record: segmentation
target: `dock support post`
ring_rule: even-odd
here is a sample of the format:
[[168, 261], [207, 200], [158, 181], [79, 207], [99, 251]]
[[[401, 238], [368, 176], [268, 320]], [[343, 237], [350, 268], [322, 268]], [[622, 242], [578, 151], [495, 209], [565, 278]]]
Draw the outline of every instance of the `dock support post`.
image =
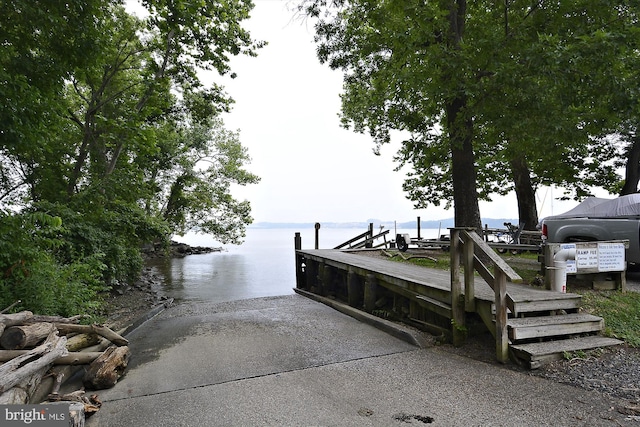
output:
[[319, 231], [321, 227], [321, 224], [317, 222], [316, 224], [315, 222], [315, 248], [316, 250], [319, 249]]
[[375, 304], [377, 297], [377, 278], [372, 274], [370, 273], [366, 275], [364, 289], [364, 309], [368, 312], [372, 312], [375, 308]]
[[350, 306], [358, 308], [362, 298], [361, 291], [359, 283], [359, 277], [357, 273], [351, 268], [349, 268], [347, 274], [347, 295], [349, 307]]
[[460, 346], [464, 343], [465, 337], [465, 315], [464, 306], [461, 302], [462, 292], [459, 269], [460, 265], [460, 230], [451, 227], [450, 232], [450, 243], [451, 241], [450, 253], [451, 261], [450, 266], [451, 288], [452, 329], [453, 346]]
[[369, 223], [368, 233], [368, 237], [366, 239], [365, 244], [365, 248], [372, 248], [373, 246], [373, 238], [374, 234], [373, 229], [373, 223]]
[[309, 292], [317, 293], [318, 287], [318, 262], [314, 260], [308, 259], [306, 264], [305, 273], [306, 287], [305, 289], [311, 291]]
[[465, 312], [475, 312], [475, 297], [474, 258], [474, 244], [471, 239], [467, 239], [464, 244], [463, 249], [463, 259], [464, 281]]
[[317, 284], [317, 288], [316, 293], [323, 296], [325, 295], [325, 283], [327, 270], [326, 269], [326, 264], [323, 260], [317, 263], [317, 278], [316, 282]]
[[296, 279], [296, 288], [301, 289], [305, 287], [303, 282], [304, 280], [304, 273], [302, 265], [303, 263], [304, 257], [296, 252], [302, 249], [301, 236], [301, 232], [296, 232], [294, 238], [295, 257]]
[[495, 279], [494, 284], [495, 300], [495, 304], [496, 350], [496, 355], [499, 362], [504, 363], [508, 362], [508, 351], [509, 347], [507, 325], [507, 312], [506, 289], [506, 276], [504, 272], [498, 268], [494, 266], [494, 275]]

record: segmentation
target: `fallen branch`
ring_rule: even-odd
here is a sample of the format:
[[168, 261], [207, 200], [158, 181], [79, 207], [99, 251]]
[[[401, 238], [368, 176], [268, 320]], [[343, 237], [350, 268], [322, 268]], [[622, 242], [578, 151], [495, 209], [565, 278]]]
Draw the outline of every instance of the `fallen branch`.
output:
[[62, 335], [75, 332], [88, 334], [93, 333], [101, 336], [112, 342], [114, 344], [118, 346], [125, 346], [129, 344], [128, 340], [107, 327], [98, 325], [87, 325], [65, 324], [55, 324], [55, 325]]
[[78, 315], [70, 317], [55, 316], [39, 315], [34, 315], [24, 323], [46, 322], [53, 323], [61, 323], [76, 324], [84, 318], [90, 317], [86, 315]]
[[[99, 351], [93, 352], [68, 352], [67, 356], [62, 356], [53, 361], [53, 365], [82, 365], [89, 364], [103, 353]], [[0, 362], [6, 362], [29, 353], [30, 350], [0, 350]]]
[[18, 300], [16, 301], [4, 309], [0, 311], [0, 314], [4, 314], [9, 311], [14, 307], [23, 301], [19, 300]]
[[403, 260], [418, 259], [428, 259], [432, 261], [437, 263], [439, 259], [426, 255], [420, 255], [414, 254], [407, 256], [404, 255], [400, 252], [395, 253], [393, 254], [388, 252], [384, 250], [380, 251], [385, 255], [391, 258], [395, 257], [396, 256], [400, 256]]

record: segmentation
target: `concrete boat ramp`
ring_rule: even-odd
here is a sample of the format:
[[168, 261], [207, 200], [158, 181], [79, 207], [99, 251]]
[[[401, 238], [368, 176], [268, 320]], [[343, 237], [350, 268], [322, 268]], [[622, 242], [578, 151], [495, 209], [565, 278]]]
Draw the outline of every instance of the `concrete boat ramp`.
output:
[[88, 427], [233, 426], [400, 426], [404, 425], [465, 426], [522, 426], [527, 425], [584, 426], [639, 425], [614, 409], [624, 403], [598, 393], [559, 384], [495, 363], [485, 363], [455, 355], [438, 346], [416, 346], [299, 294], [222, 303], [183, 303], [167, 309], [129, 334], [133, 356], [126, 374], [112, 389], [96, 392], [103, 403], [102, 409], [86, 421]]

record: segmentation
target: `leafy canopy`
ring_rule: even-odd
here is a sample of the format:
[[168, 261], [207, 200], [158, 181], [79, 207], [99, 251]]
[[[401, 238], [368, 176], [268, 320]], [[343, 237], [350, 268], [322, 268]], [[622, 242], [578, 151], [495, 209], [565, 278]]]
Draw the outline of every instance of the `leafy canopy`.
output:
[[[257, 183], [259, 178], [244, 169], [250, 159], [237, 134], [225, 129], [218, 113], [228, 111], [233, 101], [218, 84], [201, 82], [202, 69], [220, 75], [231, 73], [229, 57], [240, 54], [254, 56], [265, 43], [253, 40], [240, 23], [248, 18], [253, 5], [250, 0], [233, 0], [221, 2], [174, 0], [142, 0], [148, 14], [143, 20], [128, 14], [119, 0], [80, 0], [68, 3], [37, 1], [4, 2], [0, 4], [0, 103], [0, 206], [3, 216], [2, 238], [18, 242], [0, 263], [5, 278], [0, 293], [0, 306], [20, 297], [27, 305], [57, 312], [64, 309], [54, 304], [62, 293], [46, 293], [43, 284], [49, 279], [52, 289], [72, 287], [80, 297], [94, 302], [99, 283], [133, 280], [141, 268], [140, 246], [145, 243], [167, 241], [172, 235], [194, 230], [210, 233], [220, 241], [240, 243], [246, 225], [251, 222], [249, 201], [234, 200], [231, 186]], [[61, 219], [61, 225], [43, 224], [41, 229], [33, 230], [28, 219], [35, 214]], [[46, 302], [37, 306], [34, 297]]]

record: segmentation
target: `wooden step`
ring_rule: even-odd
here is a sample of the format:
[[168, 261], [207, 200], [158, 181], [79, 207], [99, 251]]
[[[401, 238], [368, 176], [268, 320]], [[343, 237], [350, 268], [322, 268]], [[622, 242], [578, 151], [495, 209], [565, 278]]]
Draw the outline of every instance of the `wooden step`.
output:
[[507, 320], [509, 339], [513, 342], [526, 339], [596, 332], [602, 331], [604, 327], [604, 321], [601, 317], [580, 313], [569, 314], [550, 316], [541, 316], [521, 318], [512, 318]]
[[546, 363], [563, 359], [565, 353], [588, 350], [622, 344], [623, 341], [596, 335], [582, 337], [562, 340], [557, 340], [538, 343], [520, 344], [511, 344], [509, 347], [513, 355], [528, 365], [530, 369], [536, 369]]
[[557, 292], [549, 292], [548, 298], [539, 297], [528, 299], [514, 300], [509, 302], [513, 309], [512, 310], [513, 314], [517, 316], [524, 313], [564, 310], [569, 311], [578, 309], [581, 305], [581, 301], [582, 297], [578, 294], [564, 294]]

